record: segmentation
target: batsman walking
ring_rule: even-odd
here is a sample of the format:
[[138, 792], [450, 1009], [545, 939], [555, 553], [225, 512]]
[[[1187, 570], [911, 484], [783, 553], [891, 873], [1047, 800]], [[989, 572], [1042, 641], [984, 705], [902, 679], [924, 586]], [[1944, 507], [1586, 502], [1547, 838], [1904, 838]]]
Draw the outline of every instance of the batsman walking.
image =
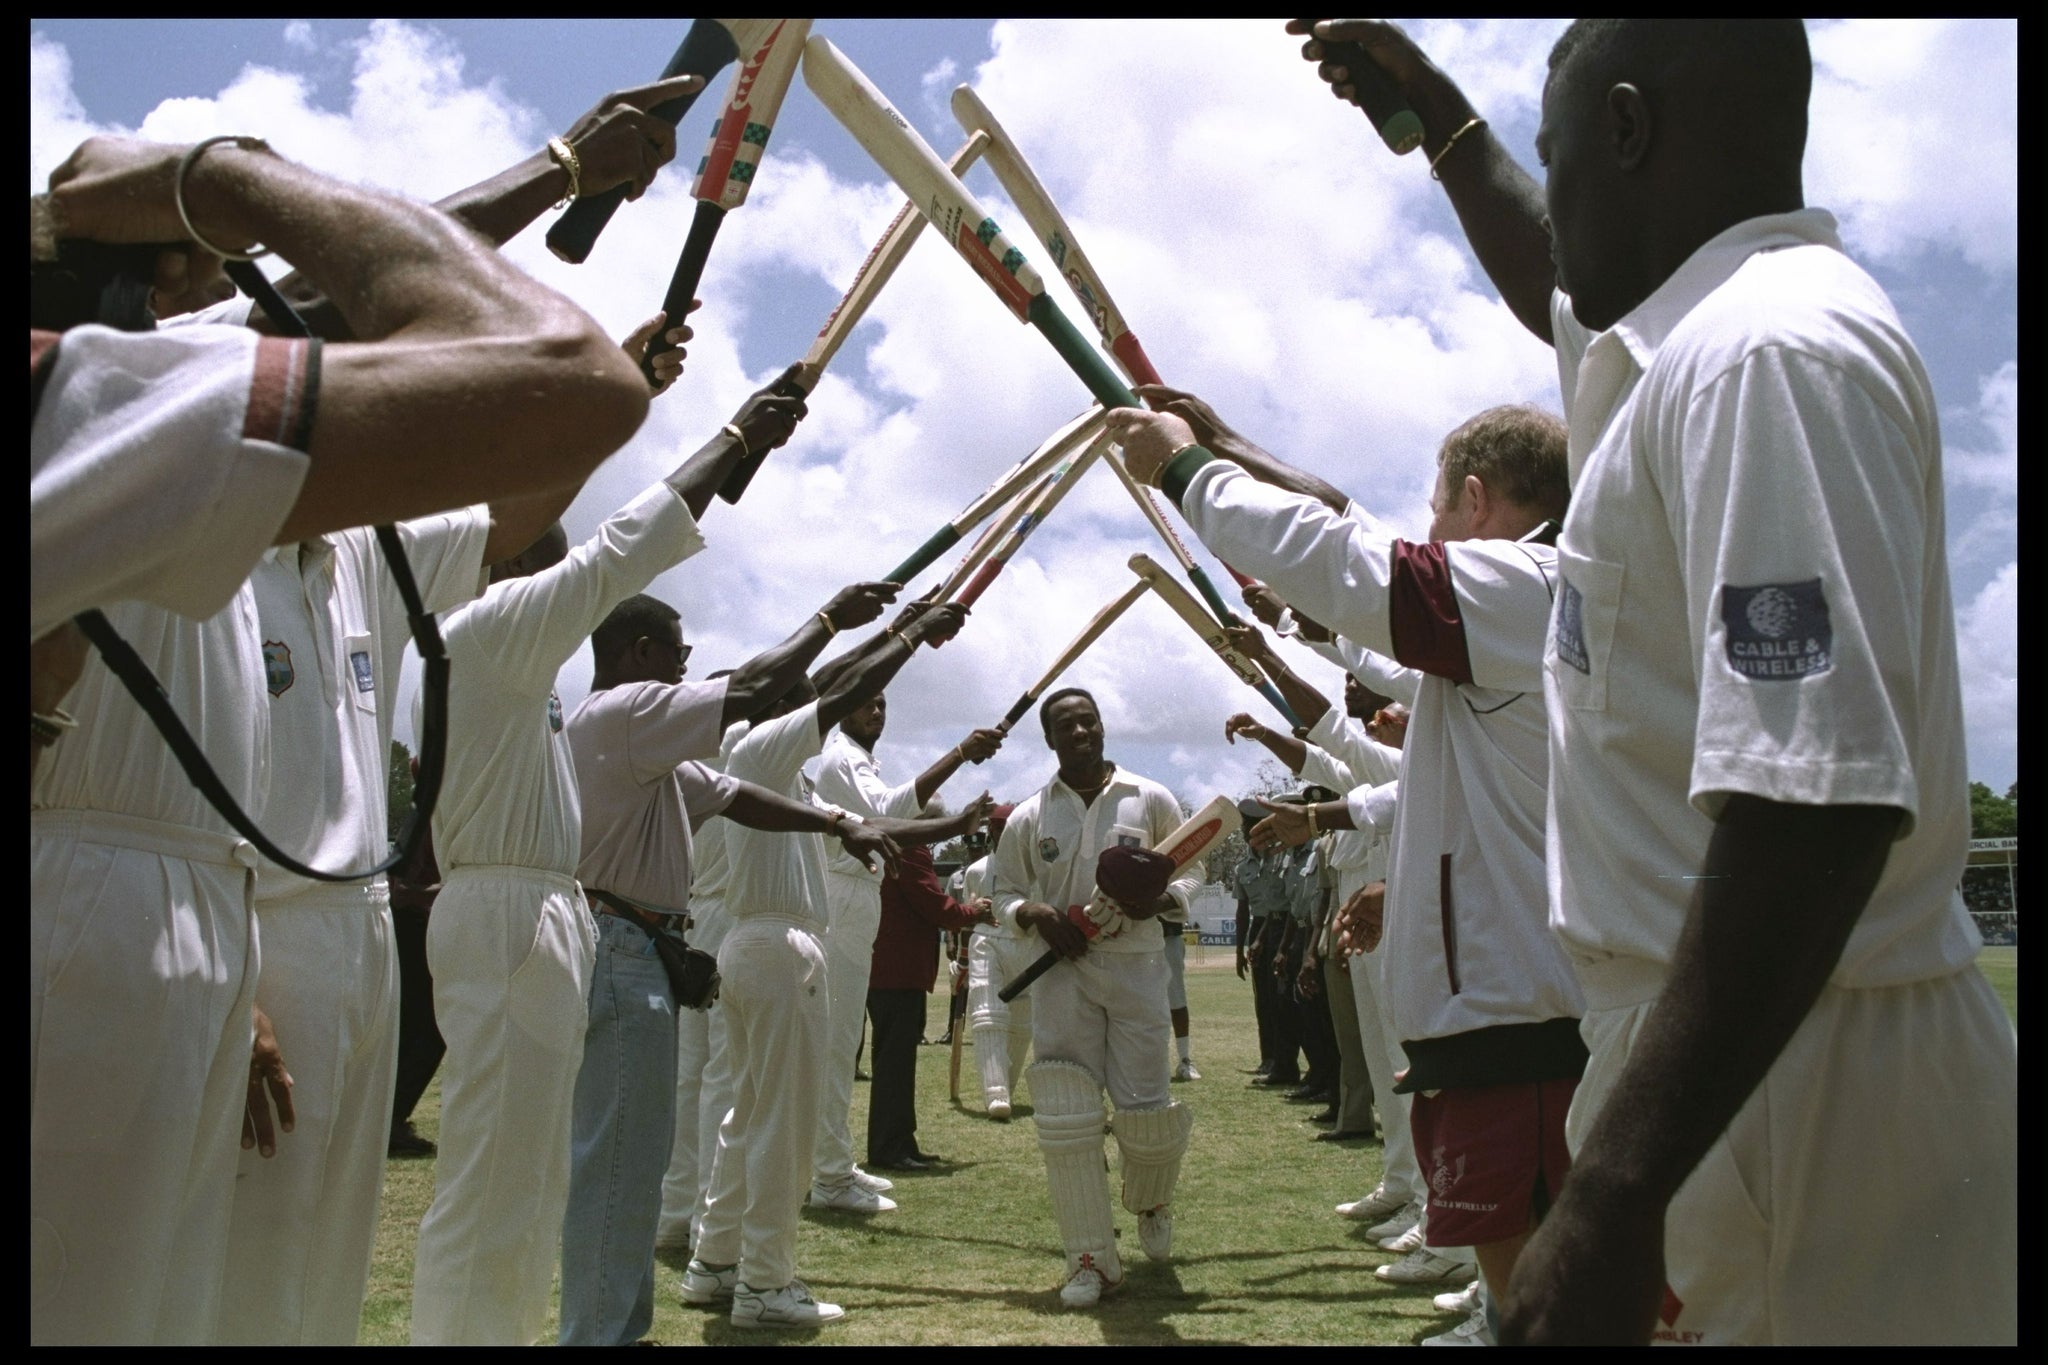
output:
[[1066, 959], [1033, 985], [1033, 1064], [1027, 1071], [1040, 1147], [1046, 1161], [1052, 1206], [1066, 1254], [1063, 1305], [1090, 1308], [1123, 1283], [1103, 1152], [1105, 1088], [1116, 1111], [1115, 1133], [1121, 1156], [1123, 1205], [1138, 1216], [1139, 1237], [1148, 1257], [1164, 1261], [1171, 1250], [1171, 1200], [1192, 1125], [1191, 1113], [1169, 1095], [1171, 1028], [1166, 999], [1167, 965], [1153, 917], [1173, 905], [1185, 910], [1199, 879], [1191, 875], [1174, 880], [1150, 904], [1122, 906], [1131, 921], [1124, 932], [1083, 930], [1078, 909], [1095, 899], [1097, 856], [1107, 848], [1152, 849], [1183, 822], [1176, 799], [1161, 785], [1105, 760], [1103, 723], [1093, 696], [1077, 687], [1053, 692], [1039, 711], [1046, 742], [1059, 758], [1059, 771], [1046, 786], [1015, 807], [992, 863], [997, 919], [1037, 937]]

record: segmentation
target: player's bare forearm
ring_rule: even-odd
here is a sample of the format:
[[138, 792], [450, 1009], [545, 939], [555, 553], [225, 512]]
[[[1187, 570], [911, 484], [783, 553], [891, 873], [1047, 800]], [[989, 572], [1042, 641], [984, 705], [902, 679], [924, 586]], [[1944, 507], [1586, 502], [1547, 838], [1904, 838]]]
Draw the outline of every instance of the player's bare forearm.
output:
[[[1299, 676], [1281, 659], [1276, 651], [1269, 652], [1258, 662], [1305, 727], [1313, 728], [1330, 709], [1330, 702], [1322, 693]], [[1292, 771], [1300, 772], [1297, 765]]]
[[1727, 1127], [1784, 1049], [1827, 982], [1885, 866], [1903, 812], [1891, 807], [1788, 805], [1740, 795], [1730, 798], [1716, 826], [1663, 992], [1650, 1012], [1553, 1211], [1524, 1251], [1503, 1307], [1503, 1340], [1578, 1344], [1647, 1342], [1660, 1297], [1663, 1212], [1679, 1187]]

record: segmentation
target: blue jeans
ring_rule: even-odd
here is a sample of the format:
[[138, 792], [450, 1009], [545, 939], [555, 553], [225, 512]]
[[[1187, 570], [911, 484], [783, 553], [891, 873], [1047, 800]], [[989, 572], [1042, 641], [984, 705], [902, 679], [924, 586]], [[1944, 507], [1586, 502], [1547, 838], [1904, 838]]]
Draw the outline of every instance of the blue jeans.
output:
[[569, 1198], [563, 1226], [560, 1345], [631, 1345], [652, 1326], [656, 1240], [663, 1177], [672, 1145], [675, 1100], [676, 1020], [668, 979], [648, 934], [622, 919], [596, 915], [598, 945], [589, 998], [589, 1021], [583, 1060], [575, 1087]]

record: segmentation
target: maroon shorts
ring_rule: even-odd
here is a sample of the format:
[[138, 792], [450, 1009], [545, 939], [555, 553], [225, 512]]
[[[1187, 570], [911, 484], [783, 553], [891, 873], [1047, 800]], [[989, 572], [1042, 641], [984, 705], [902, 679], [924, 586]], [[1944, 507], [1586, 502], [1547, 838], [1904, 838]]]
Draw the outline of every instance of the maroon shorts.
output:
[[1509, 1239], [1531, 1228], [1541, 1210], [1556, 1198], [1569, 1167], [1564, 1121], [1577, 1081], [1559, 1080], [1440, 1091], [1413, 1097], [1411, 1129], [1417, 1159], [1429, 1190], [1426, 1229], [1428, 1245], [1439, 1247], [1480, 1246]]

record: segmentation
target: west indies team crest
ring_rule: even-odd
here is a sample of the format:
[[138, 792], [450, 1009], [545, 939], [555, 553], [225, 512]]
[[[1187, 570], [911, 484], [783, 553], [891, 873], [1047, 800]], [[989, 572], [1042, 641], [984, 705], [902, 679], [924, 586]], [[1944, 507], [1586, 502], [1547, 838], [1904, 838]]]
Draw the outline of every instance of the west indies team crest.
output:
[[563, 728], [563, 709], [558, 694], [551, 690], [547, 705], [547, 720], [549, 728], [552, 733], [560, 733]]
[[1059, 855], [1059, 845], [1057, 839], [1051, 835], [1039, 839], [1037, 846], [1039, 854], [1043, 860], [1049, 863], [1056, 861]]
[[262, 645], [266, 687], [271, 696], [276, 697], [290, 689], [296, 680], [290, 648], [285, 642], [265, 640]]

